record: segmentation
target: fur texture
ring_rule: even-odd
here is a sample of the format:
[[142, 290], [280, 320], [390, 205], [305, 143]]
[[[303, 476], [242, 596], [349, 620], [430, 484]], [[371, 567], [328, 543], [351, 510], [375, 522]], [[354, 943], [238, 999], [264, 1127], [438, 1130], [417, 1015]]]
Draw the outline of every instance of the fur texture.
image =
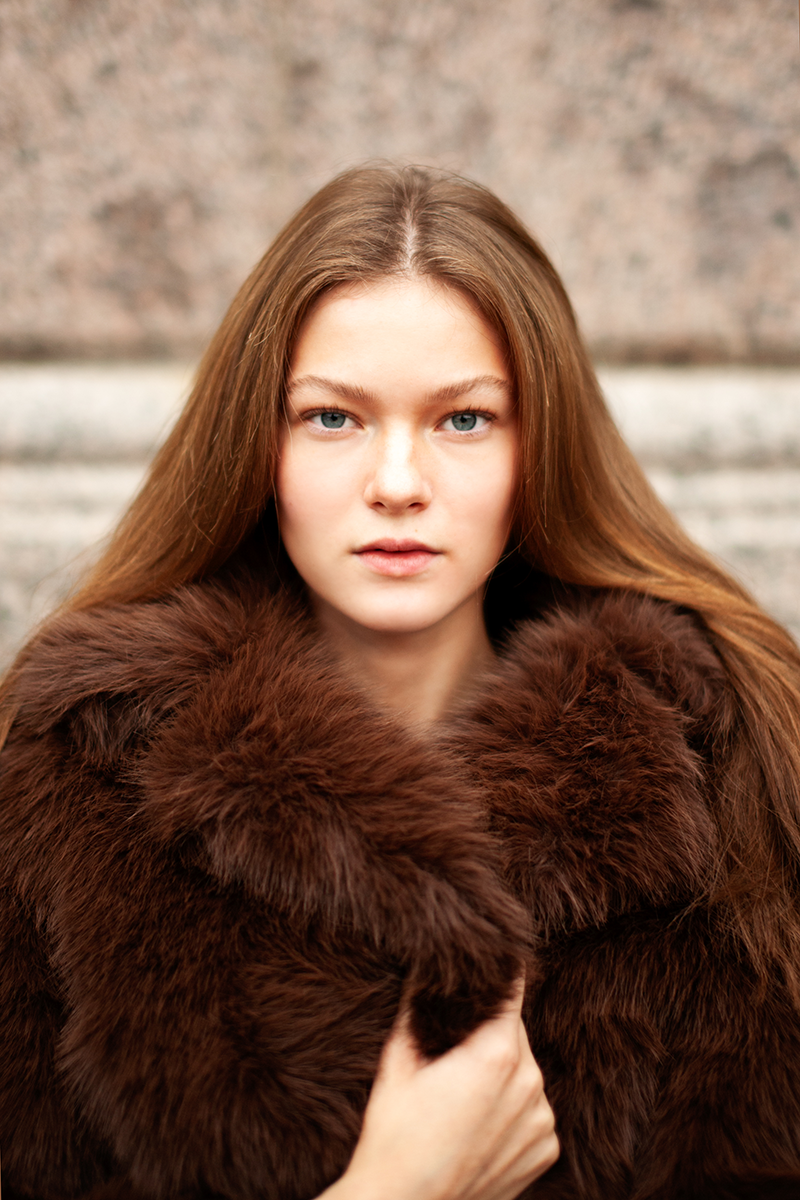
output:
[[431, 740], [418, 739], [375, 711], [316, 641], [311, 621], [285, 599], [266, 603], [253, 585], [206, 583], [182, 590], [165, 602], [67, 617], [42, 640], [19, 685], [20, 713], [2, 759], [0, 832], [0, 1140], [6, 1196], [22, 1198], [308, 1200], [340, 1174], [352, 1151], [378, 1058], [404, 992], [411, 1000], [417, 1034], [429, 1053], [442, 1051], [495, 1011], [523, 961], [527, 972], [526, 1022], [558, 1120], [563, 1157], [531, 1193], [546, 1200], [697, 1200], [800, 1196], [800, 1023], [778, 983], [765, 995], [710, 897], [718, 864], [714, 780], [705, 749], [737, 719], [719, 664], [690, 616], [623, 593], [587, 596], [518, 629], [477, 696]]

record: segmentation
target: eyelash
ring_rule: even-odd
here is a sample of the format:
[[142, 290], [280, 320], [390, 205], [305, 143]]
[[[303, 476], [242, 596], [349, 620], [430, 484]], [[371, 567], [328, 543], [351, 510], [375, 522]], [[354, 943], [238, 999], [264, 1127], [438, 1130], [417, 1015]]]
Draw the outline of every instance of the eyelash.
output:
[[[468, 407], [455, 409], [442, 418], [438, 425], [442, 425], [454, 416], [471, 415], [484, 418], [489, 425], [496, 420], [494, 415], [478, 409]], [[337, 414], [354, 420], [358, 420], [345, 410], [334, 406], [327, 406], [311, 410], [302, 415], [302, 420], [309, 422], [315, 417], [325, 414]], [[461, 437], [466, 438], [473, 436], [481, 430], [461, 431], [457, 431]], [[328, 432], [337, 432], [333, 430]]]
[[[445, 417], [440, 424], [456, 416], [467, 416], [472, 415], [484, 418], [488, 425], [481, 428], [485, 428], [496, 419], [493, 415], [474, 408], [467, 407], [454, 410]], [[479, 429], [466, 431], [452, 431], [458, 432], [461, 437], [468, 437], [474, 435], [482, 431]]]
[[351, 414], [342, 409], [332, 406], [326, 406], [321, 408], [310, 410], [302, 414], [302, 421], [309, 422], [315, 417], [325, 414], [337, 414], [355, 420]]

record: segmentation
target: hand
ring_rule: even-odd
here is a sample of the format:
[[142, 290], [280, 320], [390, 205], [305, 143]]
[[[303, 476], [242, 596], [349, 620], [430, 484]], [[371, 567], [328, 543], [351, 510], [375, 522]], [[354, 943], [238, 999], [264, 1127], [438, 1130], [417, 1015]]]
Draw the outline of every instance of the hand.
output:
[[544, 1093], [542, 1076], [530, 1050], [521, 1015], [524, 984], [520, 979], [514, 994], [496, 1018], [483, 1024], [461, 1044], [434, 1061], [423, 1060], [409, 1032], [405, 1015], [401, 1016], [386, 1045], [365, 1114], [362, 1133], [346, 1173], [322, 1195], [331, 1200], [511, 1200], [556, 1162], [559, 1152], [553, 1115]]

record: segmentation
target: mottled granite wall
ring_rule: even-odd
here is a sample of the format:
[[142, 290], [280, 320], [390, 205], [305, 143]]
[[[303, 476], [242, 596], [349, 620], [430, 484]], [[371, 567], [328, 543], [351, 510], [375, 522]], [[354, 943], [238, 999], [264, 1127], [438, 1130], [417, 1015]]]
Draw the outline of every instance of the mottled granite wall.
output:
[[13, 356], [193, 354], [208, 336], [236, 286], [276, 228], [312, 190], [338, 169], [373, 155], [431, 161], [466, 172], [496, 188], [532, 225], [562, 268], [595, 351], [608, 360], [712, 360], [800, 362], [796, 315], [800, 307], [800, 73], [795, 0], [329, 0], [2, 0], [0, 12], [0, 353]]

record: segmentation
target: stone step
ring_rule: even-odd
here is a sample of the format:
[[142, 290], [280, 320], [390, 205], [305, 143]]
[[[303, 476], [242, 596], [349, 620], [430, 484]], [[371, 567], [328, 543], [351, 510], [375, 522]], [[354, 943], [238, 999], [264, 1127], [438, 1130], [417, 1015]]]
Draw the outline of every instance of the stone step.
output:
[[753, 368], [603, 368], [598, 373], [612, 411], [629, 444], [644, 464], [662, 464], [682, 470], [727, 466], [800, 465], [800, 370]]
[[[686, 469], [722, 465], [800, 464], [800, 369], [728, 368], [600, 368], [599, 375], [611, 407], [629, 443], [643, 462]], [[192, 366], [173, 363], [53, 363], [45, 364], [0, 364], [0, 459], [7, 461], [141, 461], [148, 457], [174, 417], [191, 384]]]
[[193, 366], [177, 363], [49, 363], [45, 364], [0, 364], [0, 461], [93, 462], [118, 461], [142, 462], [151, 454], [179, 410], [192, 382]]
[[[65, 593], [89, 561], [94, 546], [110, 530], [143, 477], [146, 460], [178, 406], [191, 376], [187, 367], [155, 364], [47, 366], [0, 367], [0, 665], [7, 662], [30, 628]], [[800, 637], [800, 372], [651, 369], [603, 371], [603, 382], [621, 426], [641, 458], [658, 493], [696, 540], [732, 570], [771, 612]]]

